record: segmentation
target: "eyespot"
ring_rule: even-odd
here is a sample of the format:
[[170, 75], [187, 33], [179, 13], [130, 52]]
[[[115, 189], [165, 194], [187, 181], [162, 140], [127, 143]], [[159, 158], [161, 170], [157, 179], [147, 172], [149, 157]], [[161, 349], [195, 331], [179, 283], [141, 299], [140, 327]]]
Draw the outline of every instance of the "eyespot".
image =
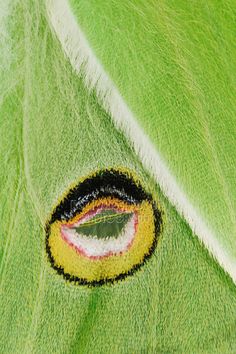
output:
[[162, 225], [162, 215], [157, 203], [143, 188], [138, 180], [129, 171], [109, 169], [100, 171], [86, 178], [71, 188], [54, 210], [46, 226], [46, 248], [52, 267], [69, 280], [84, 285], [100, 285], [122, 279], [138, 270], [152, 254], [156, 246]]

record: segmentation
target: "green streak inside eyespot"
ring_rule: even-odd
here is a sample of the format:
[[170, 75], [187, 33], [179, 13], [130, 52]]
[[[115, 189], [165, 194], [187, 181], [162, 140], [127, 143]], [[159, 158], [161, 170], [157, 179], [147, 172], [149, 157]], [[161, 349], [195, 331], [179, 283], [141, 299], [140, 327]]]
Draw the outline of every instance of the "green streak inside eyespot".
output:
[[130, 219], [133, 213], [120, 213], [113, 210], [104, 210], [99, 213], [86, 222], [77, 227], [74, 228], [78, 234], [81, 234], [87, 236], [97, 237], [98, 239], [113, 238], [118, 238], [127, 223]]

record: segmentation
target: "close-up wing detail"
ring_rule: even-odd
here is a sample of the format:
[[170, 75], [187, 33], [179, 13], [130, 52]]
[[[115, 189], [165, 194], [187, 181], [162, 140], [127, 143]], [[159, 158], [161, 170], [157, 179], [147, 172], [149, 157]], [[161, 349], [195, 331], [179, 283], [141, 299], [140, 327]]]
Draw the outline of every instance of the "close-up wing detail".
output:
[[236, 173], [236, 89], [235, 4], [232, 0], [202, 2], [139, 0], [121, 1], [89, 0], [0, 0], [0, 312], [0, 352], [4, 354], [26, 353], [75, 354], [138, 353], [236, 353]]
[[[215, 93], [213, 82], [209, 85], [206, 75], [204, 84], [195, 71], [191, 70], [192, 58], [187, 51], [189, 43], [180, 43], [182, 30], [186, 29], [185, 36], [193, 31], [191, 17], [196, 16], [194, 8], [186, 5], [189, 15], [188, 23], [178, 23], [177, 32], [172, 33], [171, 28], [174, 24], [172, 9], [162, 4], [144, 3], [135, 6], [126, 4], [100, 6], [98, 2], [48, 0], [48, 8], [49, 18], [60, 42], [73, 67], [78, 74], [82, 74], [87, 87], [95, 89], [102, 105], [115, 121], [116, 125], [122, 130], [131, 142], [144, 165], [153, 175], [169, 199], [184, 217], [192, 229], [221, 265], [236, 282], [236, 199], [233, 195], [234, 188], [233, 181], [235, 177], [236, 147], [233, 148], [230, 155], [223, 151], [218, 141], [217, 131], [232, 140], [232, 128], [236, 137], [234, 110], [230, 110], [234, 95], [230, 92], [231, 104], [228, 108], [227, 123], [223, 128], [219, 113], [215, 117], [210, 109], [206, 110], [209, 104], [216, 112], [221, 102], [213, 103], [211, 97], [202, 97], [207, 88], [210, 94]], [[168, 59], [174, 67], [169, 69], [169, 76], [173, 83], [158, 81], [160, 74], [159, 65], [163, 65], [163, 54], [166, 50], [169, 54]], [[174, 84], [177, 89], [175, 100], [188, 101], [189, 107], [177, 105], [172, 106], [167, 129], [166, 112], [171, 103], [170, 98], [173, 94]], [[207, 66], [216, 65], [212, 72], [224, 69], [224, 62], [212, 63], [209, 51], [206, 55]], [[209, 27], [209, 34], [203, 46], [207, 47], [207, 40], [212, 39], [212, 51], [216, 50], [217, 42], [214, 37], [214, 32]], [[104, 26], [96, 26], [93, 16], [97, 16], [97, 12], [101, 11], [100, 21], [104, 20]], [[163, 151], [160, 141], [168, 138], [169, 147]], [[122, 22], [122, 28], [118, 31], [120, 20], [126, 14], [133, 16]], [[159, 32], [167, 37], [165, 43], [159, 43]], [[201, 23], [195, 25], [198, 29], [208, 25], [203, 18]], [[231, 39], [233, 43], [233, 23], [231, 28], [229, 23], [224, 31], [232, 31]], [[223, 84], [227, 83], [228, 75], [221, 75], [220, 79]], [[167, 89], [164, 97], [159, 94], [160, 87]], [[204, 53], [200, 52], [194, 60], [199, 62]], [[110, 47], [110, 43], [120, 43], [119, 48]], [[181, 22], [181, 13], [176, 13], [176, 20]], [[163, 27], [168, 20], [167, 30], [163, 33]], [[203, 13], [208, 12], [207, 6], [202, 8]], [[225, 34], [222, 30], [221, 36], [223, 41]], [[120, 65], [111, 65], [117, 60]], [[132, 60], [137, 53], [141, 56]], [[201, 96], [196, 98], [199, 89]], [[121, 75], [127, 71], [129, 76]], [[212, 16], [211, 21], [218, 21]], [[150, 16], [151, 9], [155, 15]], [[208, 88], [203, 87], [208, 82]], [[164, 99], [169, 93], [169, 99]], [[156, 30], [156, 37], [152, 34]], [[211, 202], [218, 199], [218, 203]], [[222, 60], [229, 59], [223, 56]], [[231, 177], [226, 179], [225, 174]], [[202, 10], [196, 5], [198, 11]], [[193, 151], [194, 156], [188, 152]], [[142, 31], [142, 26], [147, 29]], [[189, 71], [192, 76], [187, 76]], [[113, 13], [108, 17], [112, 9]], [[182, 81], [183, 87], [179, 87]]]

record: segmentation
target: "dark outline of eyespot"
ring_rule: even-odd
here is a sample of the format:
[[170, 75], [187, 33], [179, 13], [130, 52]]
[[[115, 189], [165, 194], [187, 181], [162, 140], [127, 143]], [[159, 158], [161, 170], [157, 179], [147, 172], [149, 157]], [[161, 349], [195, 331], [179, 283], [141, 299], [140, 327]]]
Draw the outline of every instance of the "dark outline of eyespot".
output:
[[[75, 187], [71, 188], [67, 194], [54, 210], [49, 221], [47, 222], [45, 227], [46, 237], [46, 251], [52, 267], [58, 274], [63, 276], [64, 279], [76, 284], [90, 287], [101, 286], [107, 284], [113, 284], [118, 281], [123, 280], [127, 277], [132, 275], [142, 267], [152, 255], [157, 245], [162, 228], [162, 212], [158, 209], [156, 204], [150, 194], [146, 193], [143, 189], [140, 184], [136, 184], [129, 173], [122, 170], [108, 169], [98, 172], [79, 183]], [[81, 212], [84, 207], [90, 202], [103, 197], [109, 197], [109, 196], [118, 198], [124, 201], [128, 204], [139, 204], [145, 200], [151, 202], [154, 214], [155, 230], [155, 234], [153, 242], [147, 253], [143, 254], [143, 260], [139, 263], [135, 265], [128, 271], [120, 274], [112, 278], [106, 278], [98, 280], [89, 281], [85, 279], [64, 272], [63, 268], [56, 265], [49, 245], [50, 229], [51, 225], [57, 220], [61, 221], [65, 220], [67, 221], [72, 218], [77, 214]], [[72, 207], [71, 201], [76, 202]]]

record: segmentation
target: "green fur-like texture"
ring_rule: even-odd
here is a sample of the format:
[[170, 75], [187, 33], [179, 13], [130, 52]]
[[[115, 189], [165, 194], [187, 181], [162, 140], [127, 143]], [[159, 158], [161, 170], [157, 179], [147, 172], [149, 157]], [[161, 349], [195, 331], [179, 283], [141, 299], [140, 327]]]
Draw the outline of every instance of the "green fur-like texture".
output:
[[[111, 118], [102, 108], [94, 92], [86, 88], [82, 77], [78, 77], [65, 55], [58, 40], [50, 27], [43, 1], [12, 1], [1, 30], [8, 39], [0, 42], [1, 58], [5, 52], [10, 54], [7, 60], [1, 62], [0, 105], [0, 278], [0, 353], [225, 353], [236, 353], [236, 292], [234, 284], [199, 241], [182, 217], [169, 202], [134, 152], [132, 145], [121, 132], [116, 129]], [[214, 1], [209, 3], [163, 2], [138, 2], [72, 1], [76, 14], [95, 51], [153, 142], [156, 143], [178, 179], [211, 222], [224, 232], [226, 245], [230, 244], [235, 253], [232, 235], [236, 198], [234, 178], [235, 170], [231, 166], [235, 161], [235, 126], [233, 120], [234, 109], [235, 59], [233, 55], [232, 35], [233, 4]], [[51, 268], [45, 249], [45, 235], [44, 226], [59, 198], [74, 182], [96, 170], [123, 167], [133, 170], [140, 178], [146, 190], [158, 200], [165, 216], [163, 229], [160, 241], [152, 257], [142, 269], [126, 280], [97, 288], [82, 287], [66, 281]], [[145, 42], [145, 33], [149, 30], [149, 40]], [[150, 55], [159, 49], [159, 55]], [[228, 193], [224, 188], [227, 179]]]
[[235, 142], [236, 132], [235, 118], [236, 112], [236, 50], [235, 43], [236, 17], [235, 2], [231, 0], [223, 1], [199, 1], [195, 2], [181, 1], [160, 1], [152, 0], [108, 2], [92, 0], [86, 1], [69, 0], [77, 20], [89, 43], [105, 70], [110, 76], [145, 132], [161, 154], [181, 187], [195, 207], [199, 211], [222, 245], [235, 260], [236, 256], [236, 199], [235, 182], [236, 146]]

